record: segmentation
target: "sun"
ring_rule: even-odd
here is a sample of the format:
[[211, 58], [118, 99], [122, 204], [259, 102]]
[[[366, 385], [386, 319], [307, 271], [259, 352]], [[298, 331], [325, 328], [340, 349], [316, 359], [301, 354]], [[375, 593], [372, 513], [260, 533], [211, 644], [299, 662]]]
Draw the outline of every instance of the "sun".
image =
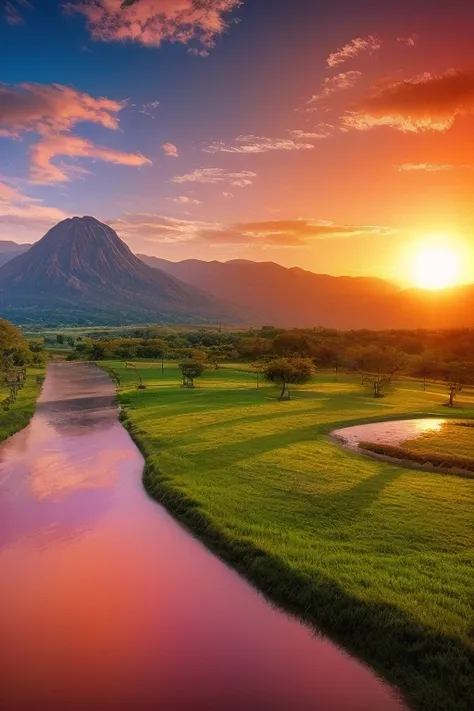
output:
[[412, 280], [415, 285], [421, 288], [432, 290], [441, 289], [449, 287], [459, 283], [461, 271], [461, 261], [459, 256], [455, 250], [448, 247], [440, 246], [425, 246], [415, 253], [412, 263]]

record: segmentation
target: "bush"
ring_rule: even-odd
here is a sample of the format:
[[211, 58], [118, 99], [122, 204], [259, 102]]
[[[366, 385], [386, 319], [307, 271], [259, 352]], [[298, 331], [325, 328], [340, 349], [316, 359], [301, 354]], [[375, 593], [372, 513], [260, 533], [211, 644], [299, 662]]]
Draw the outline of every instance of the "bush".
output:
[[430, 465], [437, 467], [448, 469], [452, 468], [465, 470], [467, 478], [474, 478], [474, 460], [450, 455], [444, 455], [425, 453], [419, 453], [396, 446], [378, 443], [362, 442], [357, 445], [360, 449], [380, 455], [413, 462], [423, 465]]

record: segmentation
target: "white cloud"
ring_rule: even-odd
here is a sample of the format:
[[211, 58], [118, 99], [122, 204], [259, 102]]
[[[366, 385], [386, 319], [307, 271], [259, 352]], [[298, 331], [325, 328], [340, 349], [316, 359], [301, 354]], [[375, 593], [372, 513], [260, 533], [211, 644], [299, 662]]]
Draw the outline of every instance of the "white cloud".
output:
[[205, 146], [202, 151], [213, 154], [222, 152], [225, 153], [239, 153], [248, 154], [263, 153], [271, 151], [284, 151], [307, 150], [315, 148], [312, 144], [294, 140], [291, 138], [272, 138], [249, 135], [246, 136], [242, 135], [236, 138], [236, 145], [228, 145], [221, 141], [214, 142]]
[[240, 187], [245, 187], [252, 184], [253, 180], [256, 176], [256, 173], [250, 171], [230, 172], [220, 168], [201, 168], [187, 174], [173, 178], [173, 182], [178, 184], [190, 182], [213, 184], [224, 182]]

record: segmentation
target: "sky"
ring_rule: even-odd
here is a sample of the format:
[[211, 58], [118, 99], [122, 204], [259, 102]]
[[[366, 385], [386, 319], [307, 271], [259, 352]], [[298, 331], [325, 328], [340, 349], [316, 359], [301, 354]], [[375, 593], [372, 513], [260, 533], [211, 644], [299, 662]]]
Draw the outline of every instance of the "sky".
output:
[[0, 238], [24, 243], [38, 240], [57, 221], [73, 215], [91, 215], [110, 224], [134, 251], [177, 261], [189, 258], [211, 260], [250, 259], [303, 267], [320, 273], [376, 276], [401, 282], [409, 281], [410, 266], [421, 247], [439, 242], [457, 253], [461, 266], [460, 281], [474, 281], [474, 53], [472, 47], [474, 4], [461, 0], [398, 0], [392, 3], [367, 0], [136, 0], [122, 6], [122, 0], [0, 0]]

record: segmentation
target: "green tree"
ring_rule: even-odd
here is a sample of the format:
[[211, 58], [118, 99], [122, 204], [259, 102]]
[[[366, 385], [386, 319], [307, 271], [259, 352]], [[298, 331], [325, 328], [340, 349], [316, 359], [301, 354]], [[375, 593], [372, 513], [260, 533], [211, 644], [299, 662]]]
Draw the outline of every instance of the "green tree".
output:
[[56, 336], [56, 340], [58, 345], [60, 345], [64, 344], [64, 341], [65, 339], [63, 334], [58, 333]]
[[192, 388], [194, 387], [194, 382], [195, 378], [199, 377], [203, 374], [205, 370], [205, 364], [201, 361], [191, 359], [178, 364], [182, 374], [182, 383], [183, 387]]
[[265, 377], [267, 381], [280, 385], [281, 389], [279, 399], [282, 400], [291, 398], [289, 386], [303, 384], [309, 381], [313, 373], [313, 365], [310, 359], [296, 358], [291, 359], [283, 358], [279, 358], [268, 362], [264, 370]]

